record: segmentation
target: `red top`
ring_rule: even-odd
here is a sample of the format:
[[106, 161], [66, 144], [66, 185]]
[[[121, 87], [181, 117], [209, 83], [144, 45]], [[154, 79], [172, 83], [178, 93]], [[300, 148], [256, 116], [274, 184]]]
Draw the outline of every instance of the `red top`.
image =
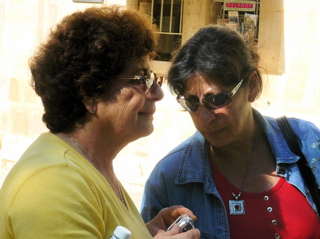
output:
[[[264, 239], [277, 238], [299, 238], [303, 239], [312, 238], [320, 238], [320, 221], [310, 205], [302, 193], [284, 179], [280, 177], [278, 182], [271, 190], [260, 193], [252, 193], [242, 192], [240, 200], [244, 200], [245, 214], [239, 215], [230, 215], [229, 204], [229, 200], [234, 200], [228, 182], [216, 166], [212, 163], [213, 178], [217, 186], [217, 189], [221, 196], [227, 211], [230, 230], [231, 238], [241, 239], [254, 238]], [[237, 196], [240, 190], [231, 185], [233, 193]]]

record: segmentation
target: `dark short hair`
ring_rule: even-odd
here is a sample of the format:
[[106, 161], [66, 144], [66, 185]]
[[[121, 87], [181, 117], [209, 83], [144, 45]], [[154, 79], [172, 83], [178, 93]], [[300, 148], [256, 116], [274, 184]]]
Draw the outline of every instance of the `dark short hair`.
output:
[[214, 25], [210, 25], [202, 28], [185, 43], [175, 54], [168, 75], [168, 81], [171, 91], [179, 97], [184, 94], [185, 86], [187, 80], [197, 73], [203, 76], [209, 80], [217, 81], [224, 86], [229, 86], [237, 84], [242, 79], [247, 77], [254, 69], [257, 73], [260, 81], [260, 89], [262, 89], [262, 82], [261, 75], [258, 69], [259, 56], [255, 51], [254, 47], [244, 40], [243, 36], [234, 30], [228, 27]]
[[43, 120], [50, 131], [54, 133], [61, 132], [71, 132], [77, 124], [83, 124], [87, 110], [81, 100], [88, 98], [100, 98], [104, 96], [111, 85], [133, 57], [153, 56], [156, 50], [157, 42], [156, 30], [150, 19], [138, 11], [126, 9], [118, 6], [110, 7], [92, 7], [82, 11], [78, 11], [64, 18], [51, 32], [46, 43], [42, 44], [34, 55], [29, 61], [32, 77], [31, 84], [42, 100], [45, 112], [43, 116]]

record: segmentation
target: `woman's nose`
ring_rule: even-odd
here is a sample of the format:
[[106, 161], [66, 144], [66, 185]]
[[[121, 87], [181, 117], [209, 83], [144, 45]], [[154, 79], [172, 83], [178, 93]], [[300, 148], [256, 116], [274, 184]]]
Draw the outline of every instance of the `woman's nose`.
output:
[[215, 110], [209, 109], [201, 102], [199, 105], [198, 112], [197, 110], [199, 120], [203, 121], [204, 123], [210, 121], [214, 119], [216, 119], [216, 115], [214, 111]]
[[164, 95], [164, 93], [162, 89], [158, 84], [154, 84], [154, 85], [151, 89], [147, 90], [146, 94], [148, 99], [156, 101], [159, 101], [163, 99]]

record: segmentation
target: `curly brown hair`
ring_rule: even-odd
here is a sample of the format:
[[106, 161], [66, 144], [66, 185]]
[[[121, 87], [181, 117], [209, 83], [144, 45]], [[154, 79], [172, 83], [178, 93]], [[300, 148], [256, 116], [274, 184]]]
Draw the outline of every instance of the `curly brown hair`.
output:
[[146, 55], [155, 56], [158, 37], [155, 33], [156, 28], [148, 17], [137, 11], [117, 6], [112, 7], [92, 7], [85, 10], [76, 12], [64, 18], [51, 32], [46, 43], [42, 44], [34, 55], [29, 61], [32, 77], [31, 84], [35, 91], [41, 98], [45, 111], [43, 119], [48, 129], [53, 133], [63, 132], [67, 133], [72, 131], [78, 123], [83, 125], [87, 111], [81, 100], [88, 98], [101, 98], [123, 70], [128, 62], [134, 57], [141, 57]]

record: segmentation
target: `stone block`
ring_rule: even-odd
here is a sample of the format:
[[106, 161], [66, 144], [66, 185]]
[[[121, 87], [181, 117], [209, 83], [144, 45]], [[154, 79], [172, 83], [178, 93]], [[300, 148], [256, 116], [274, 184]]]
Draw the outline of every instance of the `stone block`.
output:
[[11, 118], [10, 129], [10, 133], [14, 135], [28, 136], [28, 108], [21, 106], [16, 105], [12, 105], [10, 110]]
[[[287, 0], [260, 0], [260, 10], [263, 11], [284, 11], [284, 2]], [[296, 0], [289, 0], [292, 5], [296, 5]]]
[[13, 77], [10, 79], [9, 94], [9, 100], [13, 102], [17, 102], [17, 103], [21, 101], [21, 84], [19, 80], [17, 78]]

